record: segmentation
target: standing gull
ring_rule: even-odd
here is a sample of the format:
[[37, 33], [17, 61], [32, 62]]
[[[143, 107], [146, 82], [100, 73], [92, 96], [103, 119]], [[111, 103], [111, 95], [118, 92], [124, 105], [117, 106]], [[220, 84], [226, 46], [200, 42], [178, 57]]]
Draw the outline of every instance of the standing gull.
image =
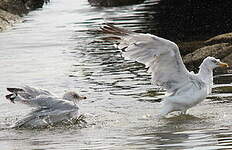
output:
[[158, 86], [165, 88], [168, 92], [162, 102], [162, 107], [159, 115], [164, 116], [171, 112], [176, 111], [180, 111], [185, 114], [188, 109], [194, 106], [204, 100], [207, 96], [211, 92], [213, 83], [213, 69], [217, 67], [228, 67], [228, 64], [220, 62], [222, 61], [213, 57], [209, 57], [205, 58], [199, 68], [200, 68], [199, 72], [196, 74], [187, 70], [182, 60], [179, 50], [178, 46], [173, 42], [159, 37], [154, 35], [148, 34], [137, 33], [113, 26], [112, 24], [106, 24], [100, 28], [105, 34], [109, 34], [111, 36], [104, 38], [110, 40], [116, 40], [118, 43], [117, 47], [122, 51], [122, 56], [126, 59], [132, 60], [144, 64], [148, 68], [148, 72], [152, 74], [152, 83]]
[[76, 120], [80, 117], [79, 112], [78, 113], [79, 108], [76, 103], [80, 100], [85, 99], [87, 98], [83, 96], [79, 96], [76, 92], [66, 92], [63, 96], [63, 98], [59, 98], [47, 91], [42, 89], [39, 89], [27, 86], [23, 86], [22, 88], [7, 88], [8, 92], [12, 92], [5, 97], [10, 100], [12, 103], [19, 102], [26, 105], [36, 108], [36, 109], [29, 113], [27, 116], [20, 120], [15, 123], [13, 127], [16, 128], [21, 128], [19, 127], [28, 128], [38, 128], [50, 126], [55, 125], [58, 123], [71, 123]]

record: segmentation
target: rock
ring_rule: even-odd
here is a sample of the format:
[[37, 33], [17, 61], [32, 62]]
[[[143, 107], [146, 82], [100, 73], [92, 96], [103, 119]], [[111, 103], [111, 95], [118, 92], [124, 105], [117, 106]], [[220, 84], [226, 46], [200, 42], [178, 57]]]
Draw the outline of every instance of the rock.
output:
[[43, 8], [41, 7], [45, 4], [43, 3], [47, 3], [51, 0], [27, 0], [27, 3], [26, 1], [25, 6], [30, 10], [34, 10], [38, 8]]
[[206, 45], [204, 43], [203, 41], [192, 41], [190, 42], [185, 42], [179, 43], [177, 44], [180, 50], [181, 55], [184, 56], [195, 51], [195, 50], [200, 48]]
[[16, 15], [22, 16], [24, 14], [28, 13], [28, 9], [26, 7], [24, 2], [22, 1], [24, 0], [0, 0], [0, 8], [3, 10]]
[[20, 20], [20, 16], [24, 16], [23, 15], [28, 13], [29, 11], [34, 10], [37, 8], [41, 8], [45, 2], [46, 3], [50, 0], [0, 0], [0, 31], [6, 30], [5, 29], [9, 26], [10, 26], [14, 23]]
[[199, 66], [205, 57], [212, 56], [216, 58], [223, 59], [227, 56], [232, 54], [232, 45], [229, 43], [219, 43], [221, 44], [216, 44], [208, 46], [203, 47], [194, 51], [193, 53], [187, 54], [187, 55], [183, 57], [183, 60], [186, 65], [188, 69], [193, 70], [197, 70]]
[[88, 0], [88, 2], [89, 2], [91, 6], [104, 7], [111, 7], [118, 6], [129, 5], [141, 3], [145, 1], [146, 0]]
[[0, 9], [0, 31], [6, 30], [5, 29], [9, 26], [10, 26], [14, 23], [20, 20], [20, 17], [16, 15], [10, 13], [6, 11]]
[[232, 63], [232, 50], [231, 53], [227, 56], [222, 59], [222, 61], [228, 63], [231, 67]]
[[205, 44], [210, 45], [220, 43], [232, 43], [232, 33], [225, 33], [227, 34], [223, 34], [210, 38], [209, 40], [205, 41]]

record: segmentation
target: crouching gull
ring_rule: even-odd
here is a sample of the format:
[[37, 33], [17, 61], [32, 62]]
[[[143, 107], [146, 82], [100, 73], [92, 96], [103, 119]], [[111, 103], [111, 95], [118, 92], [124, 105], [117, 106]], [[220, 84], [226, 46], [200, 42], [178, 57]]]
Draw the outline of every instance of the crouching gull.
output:
[[63, 98], [59, 98], [52, 94], [48, 91], [41, 89], [34, 88], [29, 86], [24, 86], [21, 88], [7, 88], [8, 92], [12, 92], [5, 97], [10, 100], [12, 103], [19, 102], [35, 108], [37, 108], [31, 112], [22, 119], [16, 122], [12, 127], [15, 128], [39, 128], [56, 125], [56, 124], [61, 123], [72, 123], [72, 121], [76, 121], [80, 116], [79, 111], [78, 113], [79, 108], [76, 103], [80, 100], [85, 99], [87, 98], [83, 96], [79, 96], [76, 92], [70, 91], [71, 92], [66, 92], [63, 96]]
[[178, 46], [173, 42], [154, 35], [148, 34], [137, 33], [133, 32], [120, 28], [116, 27], [112, 24], [106, 23], [100, 28], [103, 33], [109, 34], [109, 36], [103, 39], [110, 40], [114, 40], [117, 42], [117, 46], [122, 52], [122, 56], [126, 59], [132, 60], [144, 64], [148, 68], [148, 72], [152, 73], [152, 83], [163, 88], [167, 90], [166, 94], [162, 101], [162, 105], [161, 110], [159, 116], [164, 116], [171, 112], [175, 111], [179, 111], [185, 114], [188, 109], [194, 106], [204, 100], [211, 91], [213, 83], [213, 69], [217, 67], [228, 67], [228, 64], [222, 62], [218, 59], [213, 58], [215, 57], [209, 57], [205, 58], [199, 68], [200, 68], [199, 72], [196, 74], [187, 70], [182, 60], [179, 50]]

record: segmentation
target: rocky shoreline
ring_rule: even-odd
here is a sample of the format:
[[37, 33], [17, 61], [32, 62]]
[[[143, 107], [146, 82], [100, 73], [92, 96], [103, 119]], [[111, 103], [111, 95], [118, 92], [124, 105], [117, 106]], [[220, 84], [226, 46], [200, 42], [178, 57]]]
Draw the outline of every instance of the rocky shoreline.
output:
[[21, 17], [26, 14], [33, 10], [37, 9], [38, 8], [42, 8], [43, 4], [49, 2], [49, 0], [0, 0], [0, 31], [2, 31], [6, 29], [8, 27], [12, 25], [17, 22], [19, 22]]
[[[221, 59], [221, 61], [228, 63], [230, 65], [232, 65], [232, 33], [228, 33], [224, 34], [218, 35], [209, 39], [205, 41], [199, 41], [194, 43], [196, 44], [192, 44], [195, 42], [183, 43], [185, 44], [180, 43], [180, 50], [182, 54], [185, 53], [186, 50], [184, 49], [190, 49], [192, 50], [188, 51], [186, 55], [184, 55], [183, 60], [187, 67], [191, 70], [198, 70], [198, 67], [205, 57], [210, 56], [212, 56], [216, 58]], [[189, 46], [184, 46], [187, 45]]]

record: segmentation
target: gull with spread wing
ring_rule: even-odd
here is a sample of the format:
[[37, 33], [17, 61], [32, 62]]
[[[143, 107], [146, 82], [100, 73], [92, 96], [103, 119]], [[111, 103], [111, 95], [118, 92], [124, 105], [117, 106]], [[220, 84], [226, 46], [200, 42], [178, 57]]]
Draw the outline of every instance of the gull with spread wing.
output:
[[20, 88], [7, 88], [8, 92], [12, 92], [5, 97], [10, 100], [13, 103], [18, 102], [36, 108], [36, 109], [29, 113], [27, 116], [20, 120], [15, 123], [12, 127], [15, 128], [38, 128], [50, 126], [55, 125], [58, 123], [64, 123], [66, 122], [71, 123], [80, 117], [79, 112], [79, 107], [77, 106], [77, 102], [83, 99], [86, 99], [86, 97], [78, 95], [77, 93], [72, 91], [66, 92], [63, 96], [63, 98], [59, 98], [49, 92], [49, 91], [28, 86], [24, 86]]
[[179, 50], [178, 46], [173, 42], [163, 38], [154, 35], [148, 34], [138, 33], [132, 32], [115, 26], [107, 23], [101, 27], [101, 31], [110, 35], [104, 39], [112, 40], [116, 40], [118, 43], [117, 47], [122, 51], [122, 56], [130, 60], [136, 61], [145, 65], [148, 69], [152, 76], [152, 83], [158, 86], [165, 88], [167, 91], [165, 98], [163, 98], [161, 111], [160, 112], [160, 116], [164, 116], [171, 112], [176, 111], [180, 111], [184, 114], [190, 108], [196, 105], [205, 99], [209, 93], [211, 93], [213, 82], [213, 69], [217, 67], [228, 67], [228, 64], [220, 62], [222, 61], [213, 57], [209, 57], [205, 58], [199, 68], [199, 72], [196, 74], [187, 70], [182, 60]]

